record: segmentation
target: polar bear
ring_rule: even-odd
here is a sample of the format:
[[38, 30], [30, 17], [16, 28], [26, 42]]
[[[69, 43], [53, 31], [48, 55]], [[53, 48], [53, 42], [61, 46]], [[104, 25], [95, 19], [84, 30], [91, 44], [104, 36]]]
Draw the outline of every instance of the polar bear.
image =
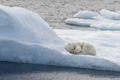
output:
[[66, 50], [72, 54], [77, 54], [90, 55], [96, 55], [96, 51], [93, 45], [89, 43], [85, 42], [69, 42], [65, 44], [64, 47]]

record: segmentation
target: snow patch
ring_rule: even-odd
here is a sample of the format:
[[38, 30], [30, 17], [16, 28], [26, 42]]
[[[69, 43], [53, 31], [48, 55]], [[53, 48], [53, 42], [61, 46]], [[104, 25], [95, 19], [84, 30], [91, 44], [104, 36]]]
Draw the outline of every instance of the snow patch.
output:
[[87, 10], [85, 11], [80, 11], [73, 16], [77, 18], [88, 19], [92, 19], [96, 16], [99, 16], [99, 14], [95, 12]]
[[37, 14], [22, 8], [16, 7], [12, 7], [0, 6], [0, 39], [10, 39], [19, 41], [24, 42], [31, 43], [35, 42], [33, 43], [39, 43], [48, 42], [59, 41], [59, 39], [56, 34], [48, 24], [38, 15]]
[[[56, 32], [59, 36], [67, 41], [85, 41], [90, 43], [94, 45], [96, 49], [97, 53], [97, 56], [94, 57], [93, 55], [92, 60], [89, 56], [89, 58], [86, 58], [86, 61], [83, 57], [83, 56], [77, 60], [80, 60], [78, 61], [79, 63], [79, 64], [83, 65], [81, 64], [88, 63], [86, 64], [88, 67], [88, 64], [94, 66], [95, 69], [95, 67], [99, 69], [103, 68], [101, 69], [106, 69], [106, 67], [110, 70], [115, 69], [115, 66], [119, 72], [120, 68], [120, 46], [119, 46], [120, 44], [119, 39], [120, 41], [119, 33], [120, 35], [120, 31], [89, 31], [73, 30], [55, 30]], [[82, 63], [83, 58], [84, 60]], [[90, 64], [89, 63], [90, 61]]]

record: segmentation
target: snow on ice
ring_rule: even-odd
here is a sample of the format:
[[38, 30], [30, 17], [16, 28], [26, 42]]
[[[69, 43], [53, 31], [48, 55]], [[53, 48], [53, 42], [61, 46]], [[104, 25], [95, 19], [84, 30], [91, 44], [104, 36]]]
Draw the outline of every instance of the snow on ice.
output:
[[114, 20], [120, 20], [120, 14], [116, 12], [109, 11], [109, 10], [104, 9], [100, 11], [100, 13], [103, 17]]
[[[119, 52], [120, 54], [120, 49], [119, 44], [120, 38], [118, 37], [120, 33], [119, 31], [114, 32], [110, 31], [106, 32], [98, 31], [99, 32], [89, 31], [83, 31], [77, 30], [79, 31], [69, 30], [54, 30], [39, 16], [35, 13], [31, 11], [22, 8], [16, 7], [12, 7], [0, 6], [0, 61], [5, 61], [20, 62], [25, 63], [42, 64], [49, 65], [66, 66], [70, 67], [87, 68], [103, 70], [118, 71], [120, 71], [120, 64], [119, 59], [120, 57]], [[91, 42], [95, 47], [97, 51], [97, 55], [96, 56], [86, 55], [73, 55], [69, 53], [63, 48], [64, 44], [68, 41], [72, 41], [75, 40], [80, 40]]]
[[77, 18], [88, 19], [92, 19], [96, 16], [99, 16], [99, 14], [95, 12], [86, 10], [87, 11], [80, 11], [73, 16]]

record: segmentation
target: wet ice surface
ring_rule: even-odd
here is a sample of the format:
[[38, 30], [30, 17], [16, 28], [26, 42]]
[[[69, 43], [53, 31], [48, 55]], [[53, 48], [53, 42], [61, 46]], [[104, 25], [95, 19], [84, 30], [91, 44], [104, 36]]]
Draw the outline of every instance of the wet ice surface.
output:
[[[97, 52], [97, 56], [95, 57], [101, 57], [100, 61], [96, 60], [98, 59], [95, 60], [96, 64], [98, 63], [99, 64], [103, 64], [103, 63], [107, 64], [106, 66], [112, 63], [107, 62], [109, 63], [105, 63], [108, 61], [103, 62], [105, 61], [102, 62], [102, 59], [106, 59], [109, 60], [114, 63], [115, 62], [117, 62], [113, 65], [117, 65], [115, 64], [119, 65], [120, 61], [119, 63], [119, 59], [120, 55], [119, 56], [120, 51], [119, 42], [120, 38], [119, 37], [120, 31], [104, 31], [98, 30], [94, 31], [94, 30], [89, 31], [73, 30], [57, 30], [59, 29], [55, 30], [58, 35], [62, 38], [67, 41], [85, 41], [91, 43], [95, 46]], [[90, 58], [89, 61], [91, 61]], [[93, 64], [95, 63], [90, 63]], [[119, 68], [118, 69], [119, 71]]]
[[118, 72], [102, 71], [89, 69], [77, 68], [64, 67], [54, 66], [45, 65], [31, 64], [16, 63], [4, 62], [0, 62], [0, 79], [3, 80], [14, 80], [12, 79], [21, 80], [62, 80], [60, 79], [65, 80], [71, 80], [75, 79], [88, 80], [86, 79], [91, 80], [102, 80], [100, 79], [109, 80], [119, 80], [120, 76], [120, 73]]

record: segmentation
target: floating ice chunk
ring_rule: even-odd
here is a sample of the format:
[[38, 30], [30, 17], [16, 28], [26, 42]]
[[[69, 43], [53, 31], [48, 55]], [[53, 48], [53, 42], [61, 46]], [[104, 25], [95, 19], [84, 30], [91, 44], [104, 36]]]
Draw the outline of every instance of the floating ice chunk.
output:
[[[61, 31], [61, 35], [67, 37], [71, 38], [75, 40], [79, 40], [92, 41], [93, 45], [94, 43], [98, 52], [97, 56], [83, 55], [73, 55], [68, 53], [63, 47], [65, 41], [57, 36], [56, 34], [42, 18], [33, 12], [27, 10], [22, 8], [14, 7], [11, 8], [11, 7], [0, 6], [0, 61], [4, 61], [21, 62], [28, 63], [41, 64], [50, 65], [65, 66], [83, 68], [88, 68], [104, 70], [116, 71], [120, 71], [120, 59], [119, 55], [120, 51], [119, 44], [120, 39], [118, 37], [120, 33], [112, 33], [114, 32], [108, 33], [109, 32], [103, 33], [104, 32], [93, 33], [93, 31], [89, 32], [83, 31], [78, 30], [77, 32], [76, 29], [74, 34], [74, 32], [69, 30], [71, 35], [69, 35], [68, 31], [65, 35], [65, 33]], [[100, 42], [102, 41], [107, 41], [105, 42]], [[115, 43], [113, 44], [108, 44], [110, 43]], [[104, 47], [105, 49], [102, 48]]]
[[98, 24], [91, 24], [91, 27], [103, 30], [120, 30], [120, 24], [110, 23], [104, 22], [102, 22]]
[[69, 18], [65, 20], [66, 23], [72, 25], [80, 26], [83, 27], [87, 27], [85, 26], [90, 27], [103, 30], [120, 30], [120, 24], [119, 20], [112, 20], [105, 18], [101, 16], [97, 16], [99, 17], [95, 17], [95, 19], [83, 19], [73, 18]]
[[116, 12], [120, 14], [120, 11], [118, 11]]
[[105, 9], [104, 9], [100, 11], [100, 13], [103, 17], [114, 20], [120, 20], [120, 14], [115, 12], [110, 11]]
[[88, 19], [92, 19], [96, 16], [99, 16], [99, 14], [95, 12], [86, 10], [87, 11], [80, 11], [73, 16], [77, 18]]
[[69, 18], [65, 20], [66, 23], [72, 25], [80, 26], [85, 27], [90, 27], [91, 25], [92, 24], [96, 24], [100, 22], [98, 20], [94, 20], [93, 18], [93, 20], [85, 19], [71, 18]]
[[69, 18], [65, 20], [66, 23], [72, 25], [81, 26], [90, 27], [92, 21], [85, 19], [87, 20], [81, 19], [73, 18]]
[[[0, 61], [5, 61], [18, 62], [25, 63], [42, 64], [48, 65], [65, 66], [72, 67], [83, 68], [87, 68], [101, 70], [118, 71], [120, 71], [120, 63], [118, 58], [106, 59], [106, 58], [98, 56], [83, 55], [79, 55], [75, 56], [77, 55], [66, 54], [62, 54], [61, 52], [65, 53], [65, 51], [60, 51], [47, 47], [37, 44], [27, 44], [12, 40], [2, 39], [0, 39]], [[81, 33], [81, 32], [82, 31], [78, 32]], [[68, 36], [71, 37], [71, 36], [72, 35]], [[82, 36], [86, 37], [83, 35], [82, 35]], [[94, 40], [96, 38], [95, 36]], [[57, 48], [59, 49], [58, 46]], [[102, 49], [103, 51], [103, 48]], [[118, 59], [118, 62], [117, 60]]]

